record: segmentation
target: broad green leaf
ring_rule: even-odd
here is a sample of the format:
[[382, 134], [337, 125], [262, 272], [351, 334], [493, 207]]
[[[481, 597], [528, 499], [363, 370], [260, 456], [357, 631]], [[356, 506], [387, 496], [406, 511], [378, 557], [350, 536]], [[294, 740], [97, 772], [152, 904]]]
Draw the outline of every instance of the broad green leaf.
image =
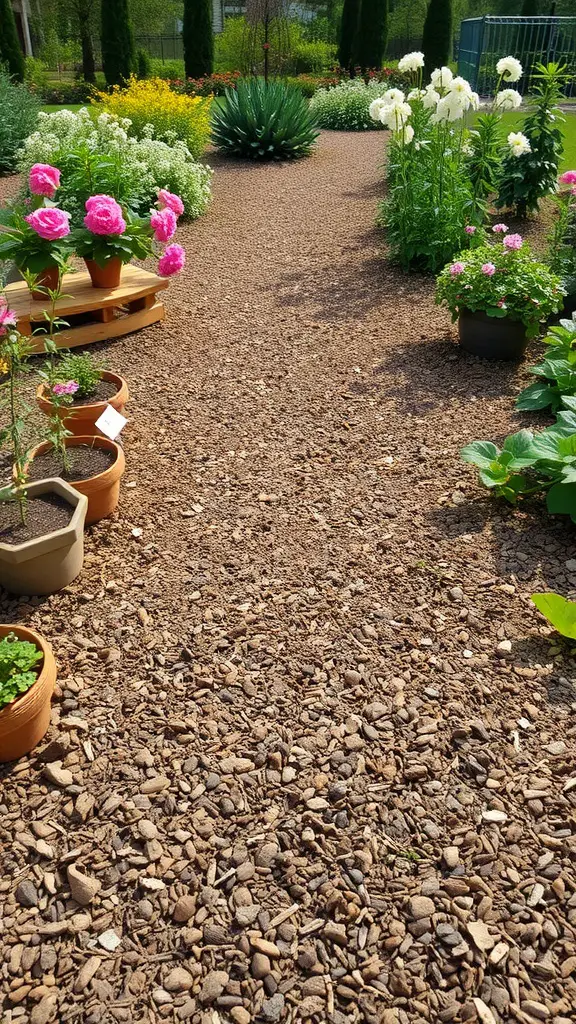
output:
[[576, 396], [566, 395], [562, 395], [562, 404], [564, 408], [572, 411], [576, 413]]
[[516, 433], [507, 437], [504, 442], [502, 454], [509, 453], [511, 458], [507, 461], [508, 469], [515, 470], [525, 468], [533, 464], [534, 460], [534, 456], [532, 452], [532, 447], [534, 436], [530, 430], [524, 429]]
[[553, 514], [565, 514], [573, 516], [576, 514], [576, 483], [556, 483], [548, 490], [546, 502], [548, 511]]
[[576, 601], [570, 601], [557, 594], [551, 593], [536, 593], [530, 596], [533, 602], [541, 613], [560, 634], [571, 639], [576, 639]]
[[556, 393], [555, 387], [543, 381], [536, 381], [519, 394], [516, 403], [516, 408], [524, 411], [544, 409], [552, 403]]
[[510, 475], [506, 467], [500, 466], [497, 462], [490, 468], [479, 470], [479, 476], [482, 483], [489, 488], [498, 486], [507, 483]]
[[460, 455], [463, 460], [469, 463], [473, 464], [482, 469], [489, 469], [493, 462], [497, 461], [499, 453], [496, 445], [488, 441], [476, 441], [464, 447], [460, 452]]

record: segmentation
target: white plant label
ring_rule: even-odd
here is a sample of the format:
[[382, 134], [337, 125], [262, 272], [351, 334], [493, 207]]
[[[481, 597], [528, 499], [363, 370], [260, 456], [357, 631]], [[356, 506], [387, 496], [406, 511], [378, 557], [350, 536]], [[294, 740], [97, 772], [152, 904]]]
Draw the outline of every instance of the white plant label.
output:
[[125, 417], [116, 411], [111, 405], [107, 405], [104, 411], [96, 422], [95, 426], [104, 434], [112, 440], [116, 439], [128, 421]]

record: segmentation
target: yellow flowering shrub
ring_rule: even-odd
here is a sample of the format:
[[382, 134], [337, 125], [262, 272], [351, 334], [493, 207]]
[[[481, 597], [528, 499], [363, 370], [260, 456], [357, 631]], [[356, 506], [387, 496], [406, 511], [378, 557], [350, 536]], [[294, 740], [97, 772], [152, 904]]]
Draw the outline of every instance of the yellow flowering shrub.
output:
[[155, 137], [169, 143], [179, 140], [185, 143], [194, 157], [198, 158], [206, 148], [210, 135], [210, 110], [212, 98], [192, 97], [177, 94], [172, 91], [167, 81], [157, 78], [140, 80], [132, 77], [126, 88], [115, 86], [111, 93], [98, 92], [96, 101], [108, 112], [131, 121], [131, 126], [127, 127], [128, 133], [141, 138], [146, 136], [146, 125], [152, 125]]

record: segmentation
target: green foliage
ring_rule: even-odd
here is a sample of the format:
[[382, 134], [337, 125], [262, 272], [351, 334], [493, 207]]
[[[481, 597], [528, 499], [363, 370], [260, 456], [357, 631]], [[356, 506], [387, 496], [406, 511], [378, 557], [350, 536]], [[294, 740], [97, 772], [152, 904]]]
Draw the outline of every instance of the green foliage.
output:
[[249, 79], [238, 83], [237, 89], [226, 91], [223, 105], [215, 110], [213, 116], [213, 142], [218, 148], [230, 154], [256, 160], [279, 160], [299, 158], [309, 154], [315, 142], [317, 135], [306, 102], [301, 94], [280, 81], [273, 81], [266, 85], [261, 79]]
[[290, 56], [290, 70], [293, 75], [306, 74], [322, 74], [329, 71], [336, 60], [336, 47], [332, 44], [318, 40], [313, 41], [301, 40], [292, 48]]
[[133, 70], [135, 61], [133, 36], [128, 10], [127, 0], [101, 0], [101, 29], [102, 63], [107, 85], [121, 85], [128, 81]]
[[565, 79], [565, 68], [556, 63], [536, 66], [536, 72], [531, 81], [536, 83], [532, 102], [533, 108], [523, 121], [522, 130], [530, 142], [531, 151], [518, 157], [510, 153], [504, 158], [496, 206], [500, 208], [512, 208], [521, 217], [537, 210], [541, 198], [555, 191], [558, 170], [563, 148], [563, 136], [560, 126], [565, 120], [557, 104], [562, 97], [562, 85]]
[[474, 127], [470, 130], [468, 138], [468, 145], [470, 152], [466, 160], [466, 171], [471, 182], [474, 198], [478, 206], [478, 212], [481, 212], [481, 206], [496, 189], [500, 172], [502, 139], [501, 116], [498, 112], [490, 111], [477, 117]]
[[185, 144], [175, 138], [173, 132], [164, 142], [157, 139], [148, 131], [142, 139], [131, 137], [118, 118], [106, 113], [94, 119], [84, 107], [78, 113], [62, 110], [52, 114], [41, 113], [38, 118], [38, 129], [24, 143], [19, 169], [27, 176], [33, 163], [48, 163], [58, 167], [62, 174], [58, 197], [60, 206], [71, 213], [77, 221], [85, 214], [84, 203], [89, 196], [97, 193], [114, 195], [121, 204], [140, 214], [148, 212], [155, 201], [157, 190], [163, 188], [180, 195], [184, 203], [186, 216], [195, 218], [204, 212], [210, 197], [211, 170], [194, 160]]
[[340, 28], [338, 55], [339, 64], [343, 68], [350, 68], [355, 58], [356, 40], [359, 24], [361, 0], [344, 0]]
[[0, 405], [3, 425], [0, 429], [0, 446], [8, 446], [8, 464], [13, 466], [14, 473], [13, 482], [7, 486], [0, 489], [0, 501], [18, 501], [21, 523], [26, 522], [26, 493], [28, 450], [25, 438], [30, 408], [23, 397], [23, 377], [29, 368], [28, 359], [32, 348], [30, 339], [24, 337], [15, 329], [8, 328], [0, 337], [0, 359], [7, 372], [3, 377], [0, 387]]
[[387, 40], [388, 24], [388, 0], [361, 0], [361, 2], [355, 46], [353, 51], [354, 63], [365, 71], [372, 68], [381, 68]]
[[476, 466], [479, 470], [479, 476], [482, 483], [498, 495], [513, 503], [515, 503], [519, 495], [527, 490], [527, 477], [521, 471], [531, 467], [535, 462], [532, 450], [534, 439], [532, 432], [528, 430], [522, 430], [505, 438], [502, 449], [498, 449], [496, 445], [487, 441], [476, 441], [463, 448], [460, 453], [463, 460]]
[[38, 677], [38, 664], [43, 658], [43, 653], [32, 642], [18, 639], [12, 631], [0, 641], [0, 710], [7, 706], [28, 690], [36, 681]]
[[17, 164], [17, 154], [26, 137], [33, 131], [37, 119], [39, 108], [39, 103], [37, 99], [24, 85], [12, 81], [5, 72], [0, 71], [0, 175], [15, 172]]
[[223, 31], [216, 36], [215, 43], [214, 68], [216, 72], [224, 73], [231, 71], [244, 70], [244, 57], [246, 22], [245, 17], [227, 17], [225, 21]]
[[[576, 404], [576, 380], [576, 320], [561, 320], [560, 325], [551, 327], [544, 341], [548, 346], [548, 351], [545, 359], [530, 370], [538, 379], [521, 392], [516, 402], [516, 408], [523, 411], [541, 410], [550, 407], [554, 413], [565, 405], [568, 398]], [[567, 422], [559, 418], [562, 426]]]
[[423, 29], [422, 47], [425, 57], [425, 73], [428, 77], [433, 69], [447, 65], [450, 58], [452, 46], [452, 0], [429, 0], [428, 8]]
[[[501, 318], [505, 317], [524, 323], [528, 337], [536, 336], [540, 323], [561, 307], [563, 295], [560, 278], [550, 272], [546, 265], [535, 260], [527, 243], [523, 243], [519, 249], [507, 249], [502, 241], [494, 244], [477, 247], [473, 251], [461, 253], [454, 264], [448, 264], [438, 277], [436, 303], [446, 303], [455, 321], [463, 309], [473, 312], [481, 311], [492, 317]], [[482, 268], [490, 264], [496, 269], [492, 275], [485, 273]], [[456, 265], [461, 269], [455, 273]]]
[[531, 599], [537, 608], [548, 621], [562, 636], [576, 640], [576, 601], [568, 600], [553, 592], [533, 593]]
[[182, 32], [184, 47], [184, 57], [186, 76], [192, 78], [196, 78], [211, 74], [213, 70], [214, 58], [214, 48], [212, 24], [212, 5], [211, 0], [184, 0], [184, 15]]
[[118, 257], [124, 263], [128, 263], [132, 259], [144, 260], [151, 255], [150, 226], [149, 217], [140, 217], [132, 213], [124, 207], [123, 214], [126, 224], [126, 230], [120, 235], [95, 235], [83, 226], [75, 228], [70, 234], [70, 240], [76, 254], [82, 258], [94, 260], [99, 267], [103, 268], [109, 258]]
[[42, 374], [51, 389], [55, 383], [65, 383], [69, 381], [76, 381], [79, 386], [77, 392], [70, 398], [88, 398], [93, 395], [100, 380], [105, 366], [105, 362], [90, 352], [82, 353], [65, 352], [57, 359], [47, 364]]
[[42, 95], [48, 84], [48, 72], [46, 64], [38, 58], [26, 56], [25, 61], [25, 83], [29, 90], [35, 94]]
[[382, 124], [373, 120], [370, 115], [369, 109], [371, 102], [383, 94], [383, 85], [377, 81], [366, 84], [362, 78], [346, 79], [335, 87], [318, 89], [313, 96], [310, 105], [310, 112], [315, 124], [320, 128], [351, 131], [363, 131], [383, 128]]
[[151, 77], [151, 58], [148, 52], [142, 48], [138, 48], [136, 55], [136, 76], [140, 79], [145, 79]]
[[18, 82], [23, 82], [25, 75], [25, 62], [18, 35], [11, 0], [0, 0], [0, 66], [5, 65], [10, 75]]
[[149, 58], [149, 65], [150, 71], [148, 77], [155, 78], [159, 78], [172, 81], [177, 80], [183, 80], [185, 76], [184, 60], [162, 60], [158, 58]]

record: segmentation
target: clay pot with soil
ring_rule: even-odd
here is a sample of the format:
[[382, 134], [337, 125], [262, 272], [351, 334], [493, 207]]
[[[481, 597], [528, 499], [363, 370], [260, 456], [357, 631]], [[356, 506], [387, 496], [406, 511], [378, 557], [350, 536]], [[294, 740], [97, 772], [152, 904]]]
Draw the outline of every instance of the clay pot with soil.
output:
[[75, 436], [64, 437], [63, 443], [69, 451], [69, 468], [64, 467], [59, 453], [49, 441], [41, 443], [30, 452], [28, 467], [30, 481], [52, 475], [56, 472], [76, 490], [87, 497], [86, 525], [90, 525], [112, 514], [118, 506], [120, 481], [125, 469], [125, 458], [123, 450], [117, 443], [103, 436]]
[[36, 278], [35, 287], [31, 292], [32, 300], [48, 302], [49, 300], [45, 292], [37, 289], [42, 288], [56, 291], [58, 287], [59, 275], [59, 268], [56, 264], [46, 268], [39, 273]]
[[122, 376], [103, 370], [92, 394], [87, 396], [73, 394], [69, 405], [54, 404], [50, 399], [50, 387], [48, 383], [41, 384], [37, 389], [36, 401], [43, 413], [48, 416], [58, 415], [63, 421], [64, 428], [74, 435], [101, 435], [95, 427], [95, 423], [105, 411], [107, 405], [111, 405], [118, 413], [123, 414], [129, 397], [128, 384]]
[[[0, 643], [7, 637], [10, 648], [13, 642], [11, 634], [19, 641], [33, 645], [40, 657], [33, 655], [27, 663], [29, 673], [36, 675], [36, 679], [11, 701], [0, 708], [0, 762], [4, 763], [17, 759], [30, 751], [42, 740], [50, 724], [51, 698], [55, 686], [57, 671], [55, 661], [50, 644], [37, 632], [24, 626], [0, 624]], [[0, 696], [17, 688], [9, 685], [15, 681], [14, 673], [10, 673], [10, 664], [8, 658], [1, 658], [0, 663]], [[17, 681], [22, 689], [30, 679], [23, 680], [21, 673]]]
[[88, 502], [87, 498], [61, 479], [52, 477], [27, 484], [24, 499], [24, 522], [21, 515], [21, 506], [18, 500], [0, 502], [0, 584], [10, 593], [40, 596], [57, 592], [74, 580], [81, 570], [84, 556], [83, 532]]
[[94, 288], [105, 289], [113, 289], [120, 285], [122, 269], [122, 260], [118, 257], [113, 256], [106, 259], [102, 267], [93, 259], [85, 258], [84, 260]]

